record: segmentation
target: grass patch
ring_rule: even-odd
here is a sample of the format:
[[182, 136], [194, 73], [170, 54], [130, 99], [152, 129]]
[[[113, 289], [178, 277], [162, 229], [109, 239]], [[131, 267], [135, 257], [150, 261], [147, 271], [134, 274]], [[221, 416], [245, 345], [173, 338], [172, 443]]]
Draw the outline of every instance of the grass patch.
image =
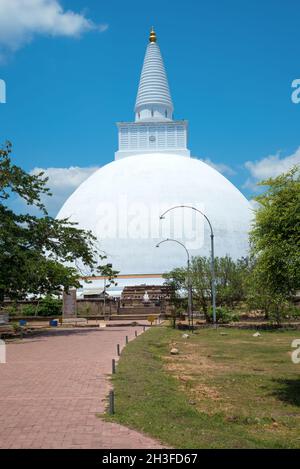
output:
[[[290, 331], [263, 332], [260, 337], [252, 337], [253, 332], [248, 330], [226, 330], [226, 335], [221, 335], [225, 329], [203, 329], [186, 340], [182, 339], [182, 332], [165, 327], [151, 329], [129, 344], [124, 350], [118, 365], [117, 372], [112, 378], [115, 391], [116, 415], [107, 418], [143, 432], [158, 439], [167, 445], [177, 448], [300, 448], [300, 365], [296, 365], [291, 362], [291, 341], [300, 334]], [[169, 352], [172, 346], [176, 346], [181, 354], [172, 357]]]

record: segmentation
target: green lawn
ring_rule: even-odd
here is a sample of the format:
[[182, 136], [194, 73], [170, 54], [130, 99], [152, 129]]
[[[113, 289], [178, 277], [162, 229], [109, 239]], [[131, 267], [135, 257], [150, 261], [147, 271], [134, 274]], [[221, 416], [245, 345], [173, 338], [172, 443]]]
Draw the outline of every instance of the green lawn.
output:
[[[123, 352], [116, 373], [112, 378], [115, 391], [116, 414], [112, 417], [106, 417], [157, 438], [167, 445], [177, 448], [300, 448], [300, 365], [293, 364], [291, 360], [291, 341], [300, 336], [300, 332], [262, 332], [260, 337], [253, 337], [254, 331], [231, 329], [203, 329], [186, 340], [182, 339], [182, 332], [165, 327], [156, 327], [148, 331], [129, 344]], [[174, 343], [181, 353], [177, 356], [171, 356], [169, 352]]]

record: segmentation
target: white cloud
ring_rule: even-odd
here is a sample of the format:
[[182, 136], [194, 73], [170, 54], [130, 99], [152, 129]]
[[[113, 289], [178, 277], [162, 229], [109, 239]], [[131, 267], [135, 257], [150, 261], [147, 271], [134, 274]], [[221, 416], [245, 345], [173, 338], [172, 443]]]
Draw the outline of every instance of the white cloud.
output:
[[61, 5], [59, 0], [0, 0], [0, 56], [3, 56], [6, 51], [15, 51], [32, 40], [35, 35], [66, 36], [73, 37], [77, 37], [85, 32], [93, 30], [98, 30], [103, 31], [107, 29], [107, 25], [97, 25], [92, 21], [81, 14], [76, 13], [70, 10], [65, 11]]
[[254, 161], [247, 161], [245, 164], [246, 169], [250, 172], [250, 176], [246, 181], [243, 186], [244, 187], [255, 191], [259, 191], [259, 187], [255, 184], [260, 181], [271, 177], [275, 177], [282, 173], [289, 171], [293, 166], [300, 164], [300, 147], [291, 155], [281, 158], [280, 151], [275, 155], [270, 155], [260, 160]]
[[271, 155], [260, 160], [255, 162], [247, 161], [244, 166], [250, 171], [251, 176], [257, 180], [266, 179], [270, 177], [275, 177], [282, 173], [289, 171], [294, 165], [300, 164], [300, 146], [294, 154], [280, 159], [280, 152], [275, 155]]
[[227, 174], [228, 176], [232, 176], [236, 174], [236, 173], [232, 168], [225, 164], [221, 163], [215, 163], [213, 162], [208, 158], [204, 159], [201, 159], [201, 162], [202, 161], [215, 169], [222, 174]]
[[259, 186], [257, 184], [258, 181], [254, 180], [248, 177], [244, 183], [243, 182], [242, 189], [247, 189], [252, 191], [253, 192], [260, 192], [261, 190]]
[[40, 168], [36, 167], [31, 172], [31, 174], [37, 174], [44, 171], [44, 176], [49, 178], [47, 185], [52, 193], [52, 197], [46, 196], [42, 197], [45, 204], [50, 215], [55, 216], [65, 201], [80, 184], [99, 168], [97, 167], [80, 167], [58, 168]]

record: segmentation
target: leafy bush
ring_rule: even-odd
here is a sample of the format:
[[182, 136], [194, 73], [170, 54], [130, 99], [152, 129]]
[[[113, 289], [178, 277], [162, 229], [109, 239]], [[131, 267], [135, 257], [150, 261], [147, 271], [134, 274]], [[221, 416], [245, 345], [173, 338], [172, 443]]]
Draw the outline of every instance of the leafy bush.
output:
[[[233, 313], [228, 308], [224, 307], [217, 307], [216, 310], [216, 319], [217, 323], [222, 324], [227, 324], [234, 321], [238, 321], [239, 319], [238, 315]], [[206, 316], [207, 322], [212, 323], [213, 321], [213, 311], [211, 306]]]
[[300, 320], [300, 307], [298, 306], [299, 307], [292, 305], [288, 313], [291, 318], [294, 319]]
[[0, 314], [7, 314], [10, 316], [8, 317], [16, 316], [18, 313], [16, 306], [6, 306], [0, 309]]
[[282, 319], [300, 320], [300, 308], [295, 306], [295, 305], [288, 303], [282, 308], [281, 314], [282, 318]]
[[56, 316], [60, 316], [62, 313], [62, 301], [58, 299], [54, 298], [50, 296], [47, 296], [40, 300], [39, 305], [31, 304], [26, 305], [22, 308], [22, 312], [24, 316], [39, 316], [43, 317]]
[[240, 317], [239, 314], [233, 313], [231, 311], [230, 315], [231, 313], [231, 321], [229, 322], [238, 322], [240, 321]]
[[47, 317], [48, 316], [58, 316], [62, 314], [62, 301], [58, 299], [54, 298], [50, 296], [47, 296], [41, 300], [39, 304], [38, 311], [38, 315], [41, 316]]
[[12, 322], [11, 325], [13, 327], [14, 333], [18, 334], [18, 333], [22, 332], [22, 328], [18, 323]]
[[25, 316], [35, 316], [36, 314], [36, 306], [32, 304], [29, 304], [22, 307], [22, 315]]

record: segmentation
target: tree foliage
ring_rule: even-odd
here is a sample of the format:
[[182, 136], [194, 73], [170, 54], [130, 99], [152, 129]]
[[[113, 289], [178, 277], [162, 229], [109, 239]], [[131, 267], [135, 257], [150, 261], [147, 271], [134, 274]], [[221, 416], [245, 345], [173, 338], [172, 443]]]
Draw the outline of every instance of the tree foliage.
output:
[[300, 286], [300, 174], [299, 167], [294, 167], [292, 170], [275, 178], [271, 178], [259, 184], [267, 189], [255, 199], [259, 205], [255, 212], [255, 220], [250, 236], [253, 265], [249, 288], [250, 298], [256, 305], [264, 310], [267, 316], [272, 315], [279, 322], [281, 313], [285, 310], [296, 291]]
[[[257, 206], [255, 213], [255, 217], [250, 235], [251, 254], [249, 258], [244, 258], [234, 261], [228, 256], [215, 259], [216, 294], [218, 307], [233, 309], [239, 302], [246, 300], [250, 309], [264, 312], [266, 318], [280, 323], [283, 317], [293, 317], [298, 316], [297, 312], [291, 301], [297, 290], [300, 290], [300, 168], [295, 166], [292, 170], [275, 178], [271, 178], [260, 183], [266, 190], [256, 198]], [[211, 289], [211, 266], [210, 259], [205, 257], [194, 257], [191, 263], [191, 275], [193, 288], [194, 310], [199, 310], [205, 313], [206, 318], [210, 321]], [[187, 297], [186, 284], [187, 271], [183, 268], [174, 270], [165, 276], [166, 282], [182, 295], [177, 294], [176, 301], [178, 302], [181, 296]]]
[[[71, 287], [80, 287], [78, 276], [83, 275], [102, 274], [104, 269], [105, 274], [113, 278], [116, 274], [111, 265], [101, 263], [106, 257], [99, 249], [96, 238], [91, 232], [80, 229], [66, 219], [62, 220], [57, 220], [49, 216], [41, 198], [45, 194], [51, 195], [46, 185], [47, 181], [43, 174], [31, 175], [19, 167], [13, 164], [11, 159], [12, 147], [8, 142], [0, 150], [0, 302], [6, 297], [13, 299], [22, 298], [29, 294], [38, 295], [56, 293], [63, 288], [67, 290]], [[11, 209], [11, 198], [17, 196], [24, 200], [27, 205], [37, 207], [41, 213], [41, 217], [28, 214], [18, 214]]]
[[[246, 298], [246, 280], [249, 267], [249, 260], [244, 258], [234, 261], [228, 256], [219, 258], [215, 258], [215, 269], [216, 289], [217, 305], [234, 308], [236, 303]], [[192, 257], [190, 270], [193, 293], [193, 298], [194, 310], [199, 310], [203, 312], [208, 320], [210, 313], [210, 307], [212, 299], [212, 282], [211, 259], [206, 257]], [[177, 268], [164, 275], [167, 284], [172, 287], [175, 292], [173, 304], [177, 305], [181, 302], [184, 307], [186, 306], [187, 292], [187, 281], [188, 273], [186, 268]]]

